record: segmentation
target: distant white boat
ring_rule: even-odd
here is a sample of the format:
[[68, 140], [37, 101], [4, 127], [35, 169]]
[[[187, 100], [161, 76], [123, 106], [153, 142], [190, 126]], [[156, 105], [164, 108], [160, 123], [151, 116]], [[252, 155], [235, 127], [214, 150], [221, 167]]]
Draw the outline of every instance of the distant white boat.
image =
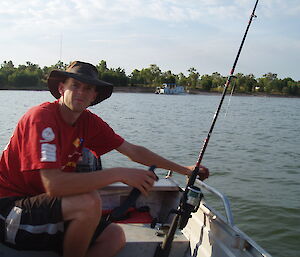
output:
[[186, 93], [184, 87], [182, 86], [177, 86], [176, 84], [172, 83], [164, 83], [161, 87], [157, 87], [155, 91], [155, 94], [184, 94]]

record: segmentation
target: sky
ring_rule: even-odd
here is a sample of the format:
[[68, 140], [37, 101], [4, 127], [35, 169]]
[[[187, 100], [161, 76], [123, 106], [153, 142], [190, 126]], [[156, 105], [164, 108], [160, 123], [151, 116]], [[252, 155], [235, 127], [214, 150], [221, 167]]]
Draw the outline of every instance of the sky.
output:
[[[229, 74], [245, 31], [256, 0], [67, 0], [0, 0], [0, 64], [11, 59], [16, 67], [29, 61], [42, 67], [52, 65], [61, 60], [66, 63], [76, 60], [86, 61], [96, 65], [102, 60], [106, 60], [108, 68], [123, 68], [128, 75], [135, 69], [148, 68], [151, 64], [155, 64], [163, 71], [171, 71], [175, 74], [183, 73], [188, 76], [188, 69], [193, 67], [202, 75], [218, 72], [225, 76]], [[257, 17], [253, 20], [238, 63], [234, 73], [253, 74], [258, 78], [269, 72], [278, 74], [278, 78], [285, 78], [290, 77], [295, 80], [300, 80], [300, 0], [260, 0], [256, 10]]]

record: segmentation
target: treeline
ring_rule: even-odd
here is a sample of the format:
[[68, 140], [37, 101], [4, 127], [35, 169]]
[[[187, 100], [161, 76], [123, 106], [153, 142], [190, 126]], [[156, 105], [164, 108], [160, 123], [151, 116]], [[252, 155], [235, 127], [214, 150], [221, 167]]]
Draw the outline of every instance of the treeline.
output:
[[[160, 86], [164, 83], [175, 83], [183, 86], [188, 90], [194, 91], [221, 92], [227, 79], [219, 73], [215, 72], [210, 75], [202, 75], [194, 68], [189, 68], [187, 76], [182, 73], [174, 74], [169, 70], [164, 72], [155, 64], [151, 64], [148, 68], [144, 68], [140, 70], [136, 69], [132, 71], [130, 75], [126, 75], [125, 70], [121, 68], [108, 68], [106, 61], [102, 60], [96, 66], [99, 72], [99, 78], [112, 83], [116, 86], [149, 87], [155, 87]], [[58, 61], [56, 64], [49, 67], [46, 66], [42, 68], [37, 64], [26, 62], [26, 65], [20, 65], [16, 68], [12, 61], [5, 61], [1, 64], [0, 71], [0, 89], [29, 89], [42, 90], [47, 88], [47, 78], [52, 69], [65, 69], [68, 64]], [[253, 93], [258, 92], [270, 94], [291, 95], [300, 96], [300, 81], [295, 81], [291, 78], [279, 79], [276, 74], [270, 72], [257, 79], [253, 74], [245, 75], [241, 73], [235, 74], [235, 78], [232, 81], [231, 86], [235, 85], [235, 92], [242, 93]]]

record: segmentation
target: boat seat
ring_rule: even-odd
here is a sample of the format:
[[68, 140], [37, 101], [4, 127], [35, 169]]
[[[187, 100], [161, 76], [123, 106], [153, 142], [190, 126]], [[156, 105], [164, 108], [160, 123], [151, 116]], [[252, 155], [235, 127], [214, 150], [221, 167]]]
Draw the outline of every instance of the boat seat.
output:
[[[178, 191], [180, 190], [178, 186], [174, 181], [170, 179], [166, 179], [162, 178], [155, 182], [151, 191]], [[100, 190], [101, 191], [109, 191], [114, 190], [112, 191], [123, 190], [127, 190], [129, 191], [133, 188], [129, 186], [120, 182], [116, 182], [118, 183], [114, 183]]]

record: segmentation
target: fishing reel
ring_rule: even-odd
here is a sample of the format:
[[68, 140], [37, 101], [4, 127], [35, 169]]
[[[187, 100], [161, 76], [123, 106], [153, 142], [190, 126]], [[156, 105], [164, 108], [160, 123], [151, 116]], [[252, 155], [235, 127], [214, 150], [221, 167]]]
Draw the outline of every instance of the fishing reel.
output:
[[199, 208], [201, 199], [203, 198], [203, 194], [200, 188], [195, 186], [190, 186], [187, 188], [187, 192], [184, 193], [180, 208], [180, 216], [178, 228], [182, 229], [186, 226], [188, 221], [191, 216], [191, 213], [193, 213], [197, 212], [198, 208]]

